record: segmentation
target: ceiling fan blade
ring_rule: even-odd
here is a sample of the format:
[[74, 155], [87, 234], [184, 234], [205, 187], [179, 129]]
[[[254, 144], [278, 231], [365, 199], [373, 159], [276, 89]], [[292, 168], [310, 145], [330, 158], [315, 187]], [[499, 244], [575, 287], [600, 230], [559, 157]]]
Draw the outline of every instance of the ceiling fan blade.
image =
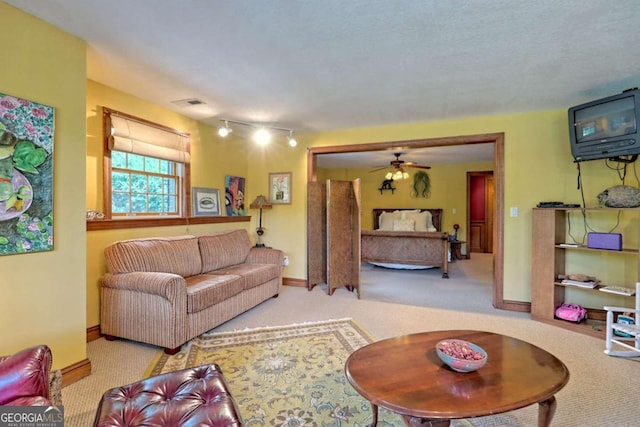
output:
[[385, 166], [381, 167], [375, 168], [369, 171], [369, 173], [376, 172], [382, 170], [387, 169], [390, 167], [388, 166]]
[[413, 164], [406, 164], [406, 166], [412, 168], [425, 169], [429, 169], [432, 167], [428, 166]]

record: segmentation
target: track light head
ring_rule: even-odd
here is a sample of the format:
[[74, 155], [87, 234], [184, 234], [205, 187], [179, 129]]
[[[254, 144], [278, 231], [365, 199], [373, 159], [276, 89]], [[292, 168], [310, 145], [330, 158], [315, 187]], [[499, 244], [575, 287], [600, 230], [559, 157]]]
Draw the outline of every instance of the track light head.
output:
[[290, 146], [293, 147], [297, 146], [297, 142], [295, 138], [293, 136], [293, 132], [291, 129], [289, 132], [288, 141]]
[[265, 145], [269, 143], [271, 139], [271, 134], [267, 128], [261, 127], [256, 130], [253, 135], [253, 139], [257, 144], [261, 145]]
[[225, 137], [229, 135], [232, 131], [232, 129], [228, 127], [228, 122], [229, 121], [225, 120], [225, 126], [218, 129], [218, 135], [222, 137]]

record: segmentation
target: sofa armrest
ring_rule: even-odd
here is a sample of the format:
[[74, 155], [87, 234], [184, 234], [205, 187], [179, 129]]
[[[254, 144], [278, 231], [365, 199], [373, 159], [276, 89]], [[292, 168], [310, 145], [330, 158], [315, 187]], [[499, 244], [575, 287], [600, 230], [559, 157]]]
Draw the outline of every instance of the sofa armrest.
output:
[[246, 260], [246, 263], [251, 264], [273, 264], [277, 265], [282, 268], [284, 255], [282, 251], [277, 249], [269, 248], [262, 248], [252, 247]]
[[182, 294], [186, 296], [186, 280], [181, 276], [173, 273], [151, 272], [133, 272], [129, 273], [112, 274], [108, 273], [103, 276], [102, 281], [102, 287], [104, 287], [156, 295], [163, 297], [170, 301], [174, 301], [178, 295]]
[[106, 336], [119, 337], [142, 342], [174, 350], [189, 339], [187, 319], [187, 291], [186, 280], [181, 276], [173, 273], [151, 272], [131, 272], [129, 273], [107, 274], [102, 277], [101, 285], [100, 306], [101, 319], [100, 323], [101, 333]]

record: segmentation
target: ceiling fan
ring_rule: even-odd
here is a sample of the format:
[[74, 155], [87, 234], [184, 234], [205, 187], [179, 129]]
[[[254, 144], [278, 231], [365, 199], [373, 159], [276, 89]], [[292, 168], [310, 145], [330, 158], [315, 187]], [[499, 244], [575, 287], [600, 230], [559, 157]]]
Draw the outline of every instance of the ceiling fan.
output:
[[404, 160], [400, 160], [400, 156], [404, 153], [394, 153], [395, 159], [390, 162], [390, 166], [384, 166], [375, 168], [369, 171], [370, 173], [386, 169], [388, 168], [389, 170], [385, 177], [387, 179], [399, 180], [400, 179], [405, 179], [409, 177], [409, 175], [404, 168], [430, 169], [430, 166], [421, 165], [411, 162], [405, 162]]

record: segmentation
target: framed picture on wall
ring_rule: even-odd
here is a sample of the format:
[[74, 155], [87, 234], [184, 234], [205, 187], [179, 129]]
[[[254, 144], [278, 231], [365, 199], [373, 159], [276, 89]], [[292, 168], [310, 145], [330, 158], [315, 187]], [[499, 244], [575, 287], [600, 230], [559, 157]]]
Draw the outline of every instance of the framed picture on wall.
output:
[[245, 214], [244, 196], [245, 192], [245, 178], [231, 175], [225, 175], [225, 207], [227, 216], [244, 216]]
[[269, 173], [270, 201], [273, 204], [291, 204], [292, 172], [285, 172], [281, 173]]
[[192, 187], [192, 216], [220, 216], [220, 198], [218, 189], [197, 187]]
[[0, 255], [22, 254], [53, 250], [54, 219], [53, 214], [53, 199], [54, 108], [29, 100], [0, 93], [0, 110], [2, 117], [0, 124]]

